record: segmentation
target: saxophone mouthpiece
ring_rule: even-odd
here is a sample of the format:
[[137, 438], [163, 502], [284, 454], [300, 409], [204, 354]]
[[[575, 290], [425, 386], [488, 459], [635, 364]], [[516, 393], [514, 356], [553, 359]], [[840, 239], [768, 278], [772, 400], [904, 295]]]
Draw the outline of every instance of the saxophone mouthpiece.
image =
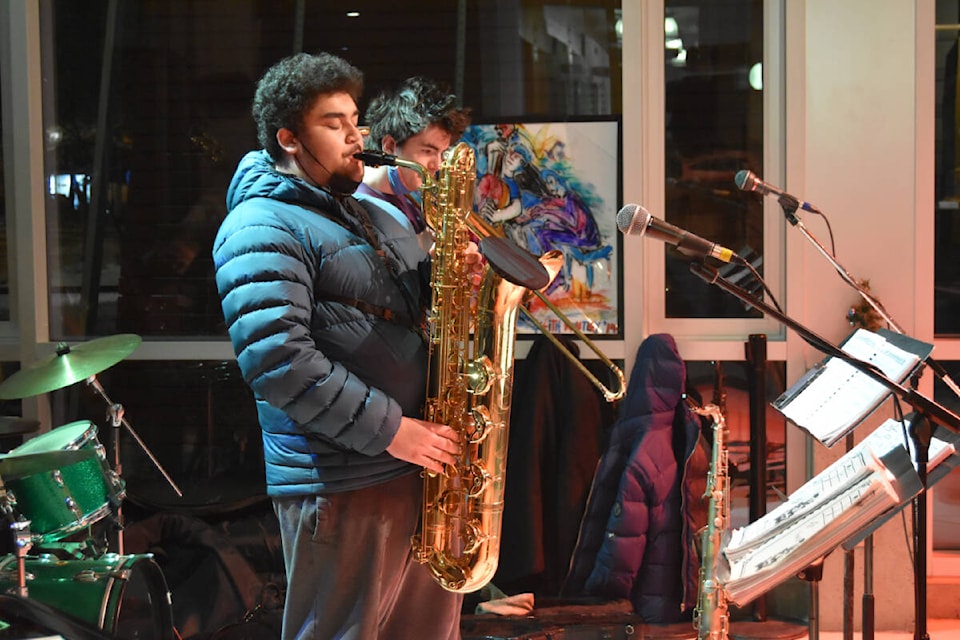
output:
[[361, 160], [366, 165], [373, 167], [377, 167], [383, 165], [396, 165], [397, 156], [375, 151], [363, 151], [354, 154], [354, 158]]

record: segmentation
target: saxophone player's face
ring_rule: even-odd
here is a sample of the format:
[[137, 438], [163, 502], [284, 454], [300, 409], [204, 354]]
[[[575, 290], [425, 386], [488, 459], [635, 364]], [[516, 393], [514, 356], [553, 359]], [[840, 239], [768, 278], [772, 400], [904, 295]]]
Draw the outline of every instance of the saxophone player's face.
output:
[[[423, 166], [432, 174], [438, 171], [442, 163], [442, 154], [451, 144], [451, 135], [437, 125], [431, 124], [424, 130], [408, 138], [401, 144], [394, 144], [394, 151], [384, 149], [387, 153], [391, 153], [402, 159], [416, 162]], [[421, 178], [418, 173], [407, 168], [400, 168], [400, 178], [406, 188], [411, 191], [419, 189], [421, 185]]]
[[353, 156], [362, 150], [363, 140], [361, 129], [358, 125], [359, 112], [352, 96], [343, 91], [331, 94], [320, 94], [313, 106], [304, 114], [301, 129], [295, 133], [287, 129], [281, 129], [278, 133], [278, 140], [292, 160], [291, 172], [321, 187], [328, 187], [339, 193], [352, 193], [363, 177], [364, 164]]

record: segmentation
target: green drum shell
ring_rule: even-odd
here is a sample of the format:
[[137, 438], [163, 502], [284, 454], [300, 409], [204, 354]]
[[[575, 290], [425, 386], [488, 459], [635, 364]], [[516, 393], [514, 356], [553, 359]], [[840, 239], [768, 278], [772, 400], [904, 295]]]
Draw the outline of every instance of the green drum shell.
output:
[[[6, 489], [13, 494], [15, 501], [14, 510], [30, 522], [31, 536], [35, 542], [46, 543], [57, 541], [100, 520], [110, 514], [110, 498], [117, 499], [119, 490], [108, 481], [110, 471], [102, 448], [96, 438], [96, 426], [88, 421], [79, 421], [65, 425], [33, 438], [11, 451], [9, 455], [21, 455], [64, 450], [79, 450], [90, 453], [88, 457], [60, 468], [22, 477], [5, 480]], [[76, 509], [71, 508], [71, 501]]]
[[[124, 555], [109, 553], [97, 559], [62, 560], [52, 555], [28, 556], [25, 561], [27, 596], [82, 621], [99, 628], [118, 638], [154, 638], [166, 640], [174, 637], [170, 597], [162, 571], [153, 559], [152, 554]], [[0, 564], [0, 585], [4, 592], [16, 593], [19, 585], [17, 558], [11, 555], [4, 558]]]

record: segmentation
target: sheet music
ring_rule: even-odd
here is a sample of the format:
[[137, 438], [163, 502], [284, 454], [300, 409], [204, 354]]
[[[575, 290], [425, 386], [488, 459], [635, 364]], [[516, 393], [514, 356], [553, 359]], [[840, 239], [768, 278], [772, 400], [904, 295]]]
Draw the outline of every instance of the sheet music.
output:
[[907, 501], [920, 490], [919, 480], [909, 458], [902, 426], [897, 421], [888, 420], [856, 446], [790, 495], [788, 499], [762, 517], [744, 527], [732, 530], [721, 551], [726, 563], [721, 581], [728, 596], [738, 605], [743, 605], [825, 555]]
[[[841, 539], [831, 540], [831, 533], [846, 518], [849, 522], [852, 510], [878, 505], [890, 505], [890, 498], [881, 474], [870, 474], [860, 478], [841, 492], [835, 493], [818, 508], [796, 520], [792, 520], [782, 526], [776, 533], [777, 544], [755, 545], [750, 553], [742, 554], [742, 560], [730, 562], [730, 580], [737, 580], [752, 576], [758, 576], [768, 569], [776, 569], [778, 564], [788, 561], [795, 556], [793, 564], [799, 569], [810, 562], [803, 555], [804, 544], [818, 538], [821, 542], [835, 542], [834, 547], [841, 543]], [[824, 555], [809, 547], [804, 555], [812, 555], [814, 559]]]
[[[820, 366], [815, 375], [794, 395], [786, 401], [779, 401], [774, 405], [789, 419], [826, 445], [831, 446], [878, 406], [890, 392], [884, 385], [840, 358], [832, 357]], [[864, 329], [858, 329], [845, 342], [841, 348], [856, 359], [875, 365], [884, 375], [894, 381], [900, 382], [920, 363], [920, 357], [893, 344], [882, 336]]]
[[865, 481], [869, 482], [878, 469], [874, 458], [866, 447], [860, 447], [829, 467], [790, 495], [789, 499], [783, 502], [764, 516], [745, 527], [736, 529], [732, 531], [730, 540], [724, 552], [731, 559], [750, 553], [753, 549], [783, 532], [783, 527], [802, 520], [844, 494], [851, 491]]

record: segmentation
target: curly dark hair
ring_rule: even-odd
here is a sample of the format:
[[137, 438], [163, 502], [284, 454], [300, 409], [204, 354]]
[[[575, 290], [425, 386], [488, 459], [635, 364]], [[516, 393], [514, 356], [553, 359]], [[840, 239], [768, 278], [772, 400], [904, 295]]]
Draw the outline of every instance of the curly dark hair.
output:
[[252, 114], [257, 127], [259, 143], [267, 150], [275, 161], [280, 161], [284, 156], [276, 136], [279, 129], [286, 128], [298, 134], [303, 122], [303, 117], [319, 95], [346, 91], [357, 102], [363, 89], [363, 73], [341, 58], [328, 53], [321, 52], [316, 54], [299, 53], [281, 60], [268, 69], [258, 83], [252, 107]]
[[451, 140], [457, 141], [471, 122], [471, 109], [458, 107], [457, 98], [446, 85], [420, 76], [406, 79], [395, 91], [381, 93], [371, 101], [365, 115], [365, 123], [369, 125], [371, 130], [365, 142], [366, 148], [380, 150], [384, 136], [391, 135], [399, 145], [431, 125], [437, 125], [451, 135]]

